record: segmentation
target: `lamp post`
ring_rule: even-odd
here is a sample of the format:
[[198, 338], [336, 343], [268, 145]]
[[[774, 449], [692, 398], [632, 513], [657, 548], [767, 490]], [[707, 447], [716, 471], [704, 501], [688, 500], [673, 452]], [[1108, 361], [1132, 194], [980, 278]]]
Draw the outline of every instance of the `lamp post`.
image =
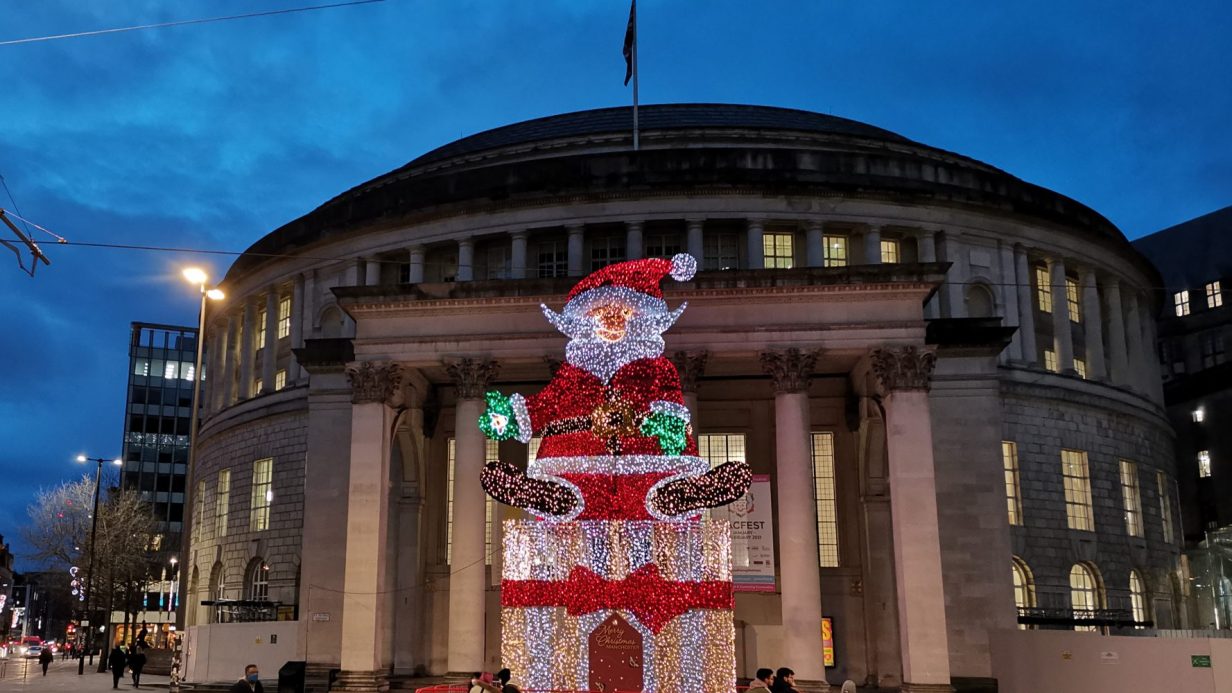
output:
[[[220, 289], [208, 287], [209, 277], [205, 271], [196, 267], [188, 267], [181, 272], [185, 280], [199, 288], [200, 300], [193, 381], [192, 404], [190, 415], [190, 431], [185, 493], [185, 507], [181, 546], [181, 553], [186, 555], [190, 544], [195, 498], [195, 462], [199, 421], [200, 394], [202, 378], [202, 366], [206, 325], [206, 312], [208, 300], [222, 300], [226, 296]], [[179, 608], [175, 608], [175, 626], [183, 626], [183, 614]], [[179, 599], [178, 604], [185, 605], [185, 600]]]
[[89, 557], [86, 582], [86, 603], [85, 614], [90, 621], [86, 636], [85, 649], [79, 659], [79, 675], [84, 675], [85, 657], [87, 651], [92, 658], [92, 645], [94, 624], [92, 620], [92, 600], [94, 592], [93, 573], [95, 563], [96, 539], [102, 467], [104, 463], [109, 461], [118, 466], [123, 464], [120, 459], [109, 460], [105, 458], [91, 458], [83, 454], [76, 457], [78, 463], [97, 462], [96, 475], [93, 498], [92, 523], [89, 547]]

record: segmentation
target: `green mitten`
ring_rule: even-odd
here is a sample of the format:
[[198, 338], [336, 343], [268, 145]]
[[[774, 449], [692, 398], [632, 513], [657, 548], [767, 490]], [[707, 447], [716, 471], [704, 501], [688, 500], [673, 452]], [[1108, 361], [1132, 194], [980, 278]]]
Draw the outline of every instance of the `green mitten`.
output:
[[660, 411], [652, 414], [645, 419], [640, 426], [640, 430], [644, 435], [657, 437], [663, 453], [667, 455], [680, 455], [686, 447], [686, 434], [687, 422], [682, 418], [667, 412]]
[[485, 394], [487, 409], [479, 420], [479, 426], [482, 432], [489, 438], [496, 440], [506, 440], [518, 438], [519, 430], [510, 398], [496, 391], [490, 391]]

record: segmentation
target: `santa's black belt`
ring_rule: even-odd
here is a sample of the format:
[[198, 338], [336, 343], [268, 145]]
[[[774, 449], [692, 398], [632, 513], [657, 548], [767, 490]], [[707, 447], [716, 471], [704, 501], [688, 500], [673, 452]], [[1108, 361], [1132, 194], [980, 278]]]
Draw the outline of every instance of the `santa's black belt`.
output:
[[637, 435], [642, 416], [636, 417], [630, 422], [623, 426], [624, 421], [613, 421], [600, 428], [606, 429], [601, 433], [595, 430], [594, 416], [581, 416], [556, 420], [547, 424], [543, 432], [543, 436], [550, 436], [575, 433], [594, 432], [601, 435], [611, 433], [617, 428], [618, 435]]

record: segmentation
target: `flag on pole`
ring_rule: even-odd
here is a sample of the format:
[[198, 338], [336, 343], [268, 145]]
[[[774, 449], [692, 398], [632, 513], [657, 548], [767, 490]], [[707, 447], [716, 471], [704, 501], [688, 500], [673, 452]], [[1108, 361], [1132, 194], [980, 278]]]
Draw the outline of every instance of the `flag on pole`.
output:
[[636, 0], [632, 0], [626, 33], [623, 46], [623, 53], [626, 63], [626, 74], [624, 80], [624, 85], [627, 86], [634, 73], [636, 35], [637, 31], [636, 22]]

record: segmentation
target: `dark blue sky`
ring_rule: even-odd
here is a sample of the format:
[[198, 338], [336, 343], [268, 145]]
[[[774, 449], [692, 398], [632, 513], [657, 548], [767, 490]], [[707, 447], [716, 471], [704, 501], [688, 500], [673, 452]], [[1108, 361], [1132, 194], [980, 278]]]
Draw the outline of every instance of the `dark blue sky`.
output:
[[[459, 136], [518, 120], [567, 111], [629, 103], [620, 51], [628, 8], [627, 0], [391, 0], [378, 4], [257, 19], [0, 47], [0, 169], [24, 215], [74, 241], [241, 250], [264, 234], [346, 189]], [[925, 143], [962, 153], [1079, 200], [1107, 216], [1133, 238], [1232, 203], [1232, 4], [1220, 0], [1180, 3], [1038, 0], [1034, 2], [823, 0], [641, 0], [640, 54], [642, 103], [703, 101], [763, 104], [816, 110], [872, 123]], [[126, 340], [131, 320], [187, 324], [196, 320], [196, 297], [177, 277], [184, 263], [205, 262], [221, 275], [230, 258], [46, 245], [53, 263], [32, 279], [0, 248], [0, 530], [12, 542], [35, 490], [81, 472], [71, 459], [79, 450], [103, 457], [119, 454], [126, 372]], [[0, 0], [0, 40], [291, 7], [309, 0]]]

